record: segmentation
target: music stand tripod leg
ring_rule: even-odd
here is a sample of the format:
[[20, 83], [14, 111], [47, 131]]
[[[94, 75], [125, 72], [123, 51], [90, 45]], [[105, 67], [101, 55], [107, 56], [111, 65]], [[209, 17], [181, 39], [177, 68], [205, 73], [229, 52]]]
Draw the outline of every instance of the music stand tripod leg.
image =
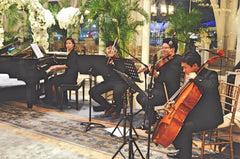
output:
[[[126, 133], [126, 127], [127, 119], [129, 122], [129, 115], [127, 115], [127, 91], [124, 96], [123, 111], [123, 116], [118, 123], [110, 135], [113, 136], [114, 132], [118, 129], [121, 134], [122, 135], [124, 136], [123, 137], [125, 141]], [[124, 131], [123, 134], [122, 134], [121, 130], [118, 128], [120, 124], [123, 120], [124, 125], [123, 123], [124, 130], [122, 131]], [[133, 126], [134, 133], [135, 133], [137, 137], [139, 136]], [[130, 100], [132, 104], [132, 97]], [[131, 94], [130, 97], [132, 96]], [[134, 117], [134, 114], [133, 115]]]
[[[111, 134], [109, 135], [113, 136], [114, 132], [118, 129], [118, 130], [121, 134], [123, 137], [125, 142], [126, 132], [126, 126], [127, 112], [126, 114], [127, 110], [126, 111], [127, 107], [127, 96], [126, 98], [127, 93], [124, 93], [126, 94], [122, 97], [124, 97], [123, 108], [123, 116], [115, 127]], [[123, 134], [119, 128], [118, 128], [120, 124], [123, 120], [124, 124], [124, 129], [123, 132], [124, 130]]]
[[136, 149], [139, 153], [142, 158], [144, 159], [144, 157], [140, 150], [135, 141], [135, 138], [133, 138], [132, 133], [133, 130], [136, 134], [138, 138], [138, 135], [133, 127], [133, 101], [132, 103], [133, 96], [133, 92], [131, 92], [130, 97], [130, 112], [128, 116], [129, 120], [129, 137], [127, 139], [125, 138], [124, 142], [120, 147], [117, 152], [116, 152], [112, 158], [112, 159], [115, 158], [118, 153], [120, 153], [125, 159], [125, 155], [124, 157], [122, 153], [121, 153], [121, 149], [128, 143], [129, 147], [129, 152], [128, 157], [132, 159], [133, 157], [134, 159], [134, 153], [136, 152], [133, 152], [133, 145], [135, 145]]
[[145, 107], [145, 109], [141, 109], [132, 115], [134, 116], [141, 112], [142, 111], [144, 111], [144, 119], [141, 119], [138, 123], [137, 125], [140, 125], [135, 127], [137, 128], [135, 129], [140, 129], [144, 130], [148, 129], [146, 127], [146, 111], [147, 113], [146, 109]]
[[[86, 126], [85, 132], [86, 132], [92, 128], [96, 127], [105, 128], [105, 126], [101, 124], [97, 123], [95, 123], [91, 122], [91, 118], [92, 120], [91, 115], [92, 104], [91, 100], [92, 102], [90, 95], [89, 97], [89, 121], [87, 122], [81, 122], [80, 125], [82, 125]], [[90, 71], [89, 70], [90, 74], [89, 81], [90, 85], [89, 83], [90, 86], [90, 90], [92, 87], [92, 76]]]

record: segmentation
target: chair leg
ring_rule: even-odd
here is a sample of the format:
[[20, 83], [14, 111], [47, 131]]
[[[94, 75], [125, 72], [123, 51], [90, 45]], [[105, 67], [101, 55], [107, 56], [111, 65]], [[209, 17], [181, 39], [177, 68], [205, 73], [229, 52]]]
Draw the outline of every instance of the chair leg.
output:
[[71, 90], [69, 90], [69, 100], [71, 100]]
[[63, 110], [63, 103], [64, 91], [61, 87], [60, 89], [60, 110]]
[[78, 101], [78, 89], [76, 89], [76, 94], [75, 92], [76, 96], [76, 109], [79, 110]]
[[234, 155], [233, 142], [233, 138], [231, 134], [230, 136], [230, 146], [232, 159], [234, 159]]
[[201, 152], [201, 159], [205, 158], [204, 157], [204, 151], [205, 143], [205, 139], [206, 131], [203, 131], [202, 135], [202, 139]]
[[85, 79], [83, 82], [82, 89], [83, 101], [85, 101]]

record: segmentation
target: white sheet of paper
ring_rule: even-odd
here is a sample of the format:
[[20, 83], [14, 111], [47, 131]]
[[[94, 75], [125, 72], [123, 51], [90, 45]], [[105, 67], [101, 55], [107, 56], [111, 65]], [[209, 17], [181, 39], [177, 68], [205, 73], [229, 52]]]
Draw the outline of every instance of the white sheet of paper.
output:
[[[113, 135], [117, 137], [123, 137], [124, 127], [118, 126], [116, 130], [114, 131]], [[105, 130], [111, 133], [112, 133], [115, 128], [115, 127], [111, 128], [105, 128]], [[126, 136], [129, 136], [129, 130], [130, 129], [126, 128]], [[134, 131], [132, 134], [133, 135], [135, 135]]]
[[31, 44], [31, 46], [34, 52], [37, 57], [37, 58], [41, 58], [44, 57], [44, 56], [37, 44]]

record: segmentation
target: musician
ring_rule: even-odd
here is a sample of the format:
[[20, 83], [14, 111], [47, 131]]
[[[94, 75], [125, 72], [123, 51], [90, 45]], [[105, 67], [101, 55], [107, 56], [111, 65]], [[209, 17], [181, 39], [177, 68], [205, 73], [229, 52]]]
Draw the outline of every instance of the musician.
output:
[[179, 151], [176, 153], [167, 153], [168, 157], [173, 157], [183, 159], [192, 159], [192, 133], [197, 132], [204, 130], [216, 128], [220, 124], [223, 122], [223, 117], [218, 88], [219, 84], [218, 79], [218, 74], [214, 71], [209, 70], [204, 68], [198, 75], [196, 73], [201, 65], [201, 58], [199, 54], [195, 51], [190, 50], [185, 52], [182, 57], [181, 67], [183, 67], [183, 71], [188, 77], [194, 81], [194, 82], [202, 92], [202, 96], [198, 102], [185, 119], [184, 124], [181, 129], [179, 133], [173, 142], [174, 147]]
[[[120, 114], [123, 103], [123, 95], [126, 91], [128, 87], [126, 83], [117, 72], [113, 71], [115, 69], [124, 73], [129, 74], [127, 68], [125, 68], [123, 58], [118, 56], [117, 54], [118, 48], [117, 44], [111, 41], [110, 41], [106, 43], [106, 50], [107, 56], [106, 61], [105, 61], [108, 68], [108, 75], [104, 77], [104, 81], [96, 85], [90, 89], [89, 94], [93, 100], [97, 102], [99, 104], [104, 108], [104, 114], [100, 116], [103, 117], [111, 117], [112, 119], [116, 119], [120, 117]], [[111, 106], [112, 105], [108, 102], [106, 100], [102, 95], [102, 94], [107, 92], [111, 90], [113, 90], [113, 96], [116, 106], [115, 108]]]
[[[143, 110], [147, 110], [145, 109], [150, 105], [152, 109], [153, 114], [152, 117], [152, 124], [156, 123], [157, 118], [157, 114], [154, 110], [153, 112], [154, 106], [164, 105], [167, 101], [166, 96], [164, 88], [164, 82], [165, 84], [167, 89], [167, 93], [168, 97], [171, 97], [176, 91], [180, 86], [181, 64], [180, 58], [181, 56], [180, 55], [176, 55], [176, 52], [178, 48], [177, 42], [173, 39], [169, 38], [167, 38], [163, 40], [162, 50], [161, 51], [164, 58], [171, 56], [174, 59], [171, 59], [165, 64], [157, 70], [154, 69], [154, 74], [153, 72], [154, 80], [154, 85], [150, 95], [153, 96], [149, 99], [140, 94], [138, 94], [136, 98], [139, 104], [142, 106]], [[151, 65], [150, 64], [149, 68], [143, 67], [139, 68], [138, 72], [144, 72], [148, 70], [149, 69], [150, 70], [149, 74], [152, 75], [151, 71], [152, 71]]]
[[[65, 69], [65, 72], [52, 78], [51, 78], [45, 82], [45, 87], [46, 97], [44, 101], [48, 103], [57, 104], [57, 102], [60, 96], [58, 89], [59, 85], [62, 84], [76, 84], [77, 82], [78, 73], [77, 70], [77, 57], [78, 57], [77, 53], [74, 48], [75, 46], [75, 41], [71, 38], [67, 38], [64, 43], [64, 46], [68, 53], [67, 58], [66, 64], [60, 65], [56, 65], [50, 66], [48, 70], [45, 72], [49, 72], [61, 69]], [[67, 97], [66, 92], [64, 93], [63, 102], [67, 102]]]

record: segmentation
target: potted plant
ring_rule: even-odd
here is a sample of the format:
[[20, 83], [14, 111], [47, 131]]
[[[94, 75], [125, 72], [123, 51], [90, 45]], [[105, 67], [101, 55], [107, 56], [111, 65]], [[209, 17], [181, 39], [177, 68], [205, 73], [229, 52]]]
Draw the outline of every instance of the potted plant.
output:
[[[132, 40], [132, 36], [137, 32], [136, 27], [144, 25], [144, 21], [148, 22], [149, 18], [148, 14], [144, 10], [144, 9], [139, 6], [139, 0], [130, 3], [129, 1], [125, 0], [87, 0], [82, 7], [82, 16], [87, 10], [89, 13], [85, 18], [86, 21], [91, 21], [97, 24], [100, 32], [100, 36], [101, 40], [105, 43], [110, 40], [115, 42], [115, 39], [118, 39], [120, 48], [123, 48], [117, 53], [125, 57], [126, 53], [121, 50], [125, 50]], [[138, 13], [138, 14], [143, 16], [143, 20], [136, 20], [133, 16], [134, 13]], [[82, 4], [82, 0], [80, 0], [80, 4]], [[88, 24], [91, 26], [91, 23]]]
[[201, 23], [201, 17], [200, 19], [201, 13], [198, 9], [193, 8], [190, 13], [188, 12], [186, 8], [179, 8], [174, 11], [174, 15], [170, 15], [167, 17], [166, 17], [170, 24], [166, 30], [167, 35], [171, 36], [176, 32], [177, 37], [178, 41], [179, 49], [180, 54], [185, 53], [183, 52], [187, 49], [189, 49], [190, 39], [190, 35], [194, 33], [194, 34], [199, 32], [199, 28]]

